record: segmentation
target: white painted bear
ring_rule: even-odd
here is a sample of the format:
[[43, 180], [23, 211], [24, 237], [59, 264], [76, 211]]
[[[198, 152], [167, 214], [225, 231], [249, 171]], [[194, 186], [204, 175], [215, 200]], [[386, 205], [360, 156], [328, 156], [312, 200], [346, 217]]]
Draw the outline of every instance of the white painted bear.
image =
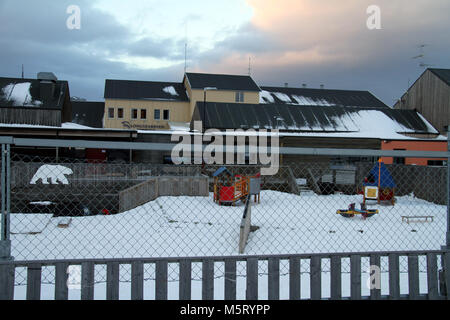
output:
[[63, 166], [57, 165], [43, 165], [37, 170], [29, 184], [35, 184], [40, 178], [43, 184], [49, 184], [48, 179], [50, 179], [52, 184], [59, 184], [59, 182], [66, 185], [70, 183], [69, 182], [66, 177], [66, 175], [70, 175], [74, 172], [69, 168]]

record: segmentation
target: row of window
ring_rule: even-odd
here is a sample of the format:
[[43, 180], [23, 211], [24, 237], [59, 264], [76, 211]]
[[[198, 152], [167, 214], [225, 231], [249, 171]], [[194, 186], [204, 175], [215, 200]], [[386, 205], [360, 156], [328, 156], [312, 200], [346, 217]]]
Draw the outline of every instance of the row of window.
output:
[[[147, 120], [147, 109], [131, 109], [130, 119], [134, 120]], [[111, 119], [115, 119], [116, 117], [116, 108], [108, 108], [108, 118]], [[161, 120], [161, 110], [159, 109], [155, 109], [153, 115], [153, 119], [156, 120]], [[163, 110], [162, 115], [162, 120], [166, 120], [164, 121], [170, 120], [170, 110]], [[117, 119], [124, 119], [124, 108], [117, 108]], [[137, 117], [140, 116], [139, 118]]]

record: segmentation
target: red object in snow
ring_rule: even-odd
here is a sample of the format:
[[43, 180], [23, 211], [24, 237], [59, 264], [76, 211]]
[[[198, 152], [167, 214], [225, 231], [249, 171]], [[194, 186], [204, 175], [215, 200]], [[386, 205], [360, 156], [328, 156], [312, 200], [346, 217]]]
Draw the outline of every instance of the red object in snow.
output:
[[107, 209], [103, 209], [102, 212], [104, 215], [110, 215], [110, 213]]
[[235, 188], [233, 187], [228, 187], [222, 186], [220, 189], [220, 201], [232, 201], [234, 197], [235, 192]]

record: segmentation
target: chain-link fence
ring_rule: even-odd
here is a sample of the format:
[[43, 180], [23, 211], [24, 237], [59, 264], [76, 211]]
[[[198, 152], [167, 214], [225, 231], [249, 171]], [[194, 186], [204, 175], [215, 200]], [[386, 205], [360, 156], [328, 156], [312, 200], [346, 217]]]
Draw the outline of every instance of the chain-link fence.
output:
[[[240, 228], [246, 200], [251, 201], [251, 226], [245, 251], [247, 255], [424, 250], [438, 250], [445, 244], [447, 216], [447, 167], [388, 165], [378, 162], [357, 162], [350, 165], [334, 165], [328, 162], [292, 163], [282, 165], [275, 176], [259, 176], [260, 167], [248, 165], [227, 165], [224, 171], [217, 165], [161, 165], [146, 163], [110, 163], [62, 158], [58, 159], [26, 155], [11, 153], [10, 180], [10, 226], [11, 254], [15, 260], [38, 260], [108, 258], [226, 256], [238, 255]], [[200, 280], [202, 276], [201, 265], [192, 264], [193, 281]], [[43, 270], [43, 283], [54, 281], [53, 269]], [[125, 265], [120, 277], [121, 282], [130, 282], [131, 271]], [[26, 274], [18, 269], [15, 281], [18, 286], [26, 282]], [[169, 266], [169, 281], [177, 281], [178, 270]], [[96, 281], [106, 281], [105, 271], [98, 266]], [[215, 277], [224, 277], [224, 266], [220, 264], [215, 267]], [[154, 280], [154, 270], [146, 269], [144, 279]], [[289, 273], [287, 264], [280, 264], [280, 274]], [[342, 272], [349, 272], [350, 264], [343, 259]], [[407, 263], [400, 260], [400, 272], [407, 272]], [[329, 262], [324, 259], [323, 272], [330, 271]], [[420, 260], [420, 270], [426, 270], [426, 261]], [[260, 273], [266, 275], [267, 267], [261, 266]], [[309, 272], [306, 264], [301, 272]], [[238, 270], [238, 274], [245, 275], [245, 270]], [[382, 260], [381, 267], [387, 269], [386, 264]]]

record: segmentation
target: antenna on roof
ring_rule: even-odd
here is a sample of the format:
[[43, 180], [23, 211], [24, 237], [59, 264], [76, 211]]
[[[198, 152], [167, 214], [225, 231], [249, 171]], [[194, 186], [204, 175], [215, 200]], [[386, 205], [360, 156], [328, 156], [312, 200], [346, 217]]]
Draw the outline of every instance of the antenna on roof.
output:
[[185, 59], [184, 64], [184, 74], [186, 73], [187, 69], [187, 51], [188, 45], [187, 28], [187, 23], [186, 21], [185, 30], [185, 52], [184, 52], [185, 54], [184, 61]]
[[424, 61], [425, 55], [424, 48], [428, 46], [427, 44], [421, 44], [417, 46], [420, 50], [420, 54], [411, 58], [412, 59], [420, 59], [419, 66], [419, 67], [423, 67], [425, 68], [433, 65], [429, 64], [426, 64]]
[[24, 78], [24, 66], [22, 63], [22, 71], [21, 76], [23, 80]]
[[249, 57], [249, 64], [248, 71], [248, 75], [251, 76], [251, 57]]

